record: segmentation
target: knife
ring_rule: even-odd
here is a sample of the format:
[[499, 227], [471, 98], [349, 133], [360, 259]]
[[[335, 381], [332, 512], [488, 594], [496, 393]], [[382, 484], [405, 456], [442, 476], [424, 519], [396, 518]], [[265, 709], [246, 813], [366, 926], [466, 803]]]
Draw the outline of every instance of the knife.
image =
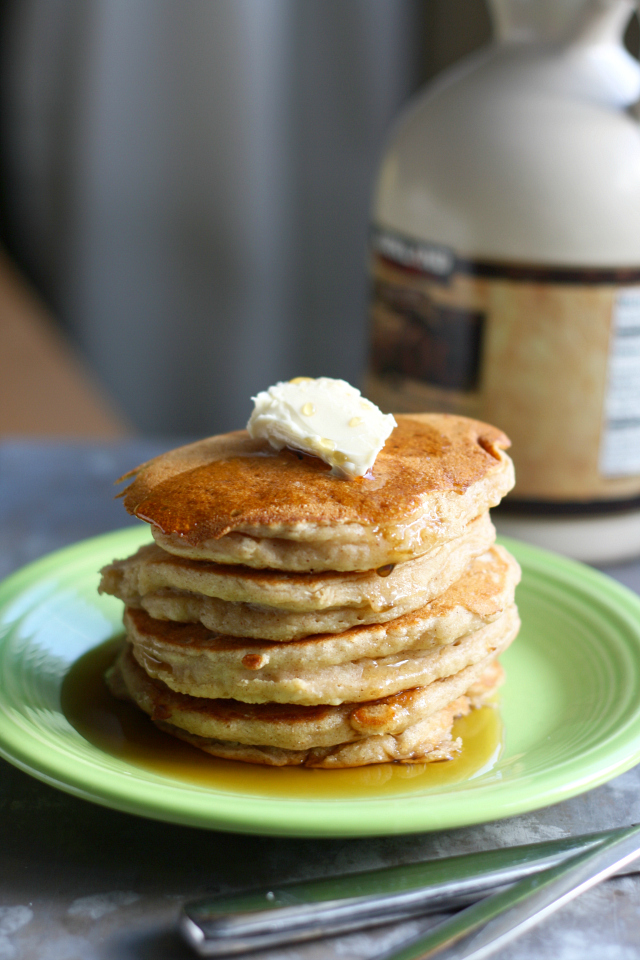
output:
[[536, 875], [527, 877], [512, 886], [470, 906], [428, 933], [412, 937], [403, 944], [376, 956], [375, 960], [483, 960], [587, 890], [618, 871], [623, 870], [640, 856], [640, 824], [622, 830], [596, 846]]
[[194, 901], [184, 906], [178, 925], [182, 935], [200, 956], [223, 956], [329, 936], [466, 906], [499, 888], [552, 867], [582, 852], [594, 849], [621, 834], [620, 829], [598, 833], [439, 859], [334, 878], [297, 883], [235, 896], [225, 896]]

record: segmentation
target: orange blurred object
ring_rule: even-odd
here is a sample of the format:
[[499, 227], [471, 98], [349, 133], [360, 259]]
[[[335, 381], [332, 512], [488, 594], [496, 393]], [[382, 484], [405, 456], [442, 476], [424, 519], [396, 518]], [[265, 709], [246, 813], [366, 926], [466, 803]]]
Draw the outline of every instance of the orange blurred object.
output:
[[32, 290], [4, 251], [0, 251], [0, 439], [11, 436], [34, 437], [61, 437], [83, 439], [113, 439], [131, 435], [134, 431], [92, 378], [75, 352], [56, 327], [48, 310]]

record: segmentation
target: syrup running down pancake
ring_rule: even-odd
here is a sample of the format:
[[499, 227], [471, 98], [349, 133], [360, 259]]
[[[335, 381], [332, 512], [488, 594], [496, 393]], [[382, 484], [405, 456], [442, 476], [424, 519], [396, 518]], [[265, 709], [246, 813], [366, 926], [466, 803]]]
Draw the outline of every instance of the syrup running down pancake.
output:
[[134, 471], [135, 478], [123, 495], [127, 511], [151, 524], [154, 539], [168, 552], [201, 560], [291, 571], [368, 570], [414, 558], [460, 535], [470, 522], [497, 504], [513, 485], [513, 466], [504, 451], [510, 444], [503, 432], [480, 422], [443, 414], [417, 414], [397, 417], [398, 424], [376, 460], [371, 477], [346, 480], [332, 476], [329, 467], [319, 459], [285, 450], [275, 453], [265, 442], [252, 440], [245, 431], [210, 438], [158, 457]]
[[[163, 550], [165, 561], [157, 564], [157, 553], [149, 564], [149, 553], [143, 552], [104, 569], [100, 590], [117, 596], [130, 606], [143, 607], [155, 618], [179, 621], [200, 621], [210, 629], [234, 635], [281, 641], [288, 641], [323, 632], [339, 633], [355, 625], [369, 623], [382, 623], [419, 608], [441, 594], [458, 580], [472, 559], [489, 548], [495, 539], [495, 530], [486, 514], [471, 523], [462, 535], [413, 560], [372, 571], [336, 574], [290, 574], [283, 576], [282, 572], [258, 571], [240, 566], [220, 568], [218, 574], [211, 574], [216, 564], [190, 561], [188, 570]], [[201, 579], [193, 575], [196, 566], [206, 566]], [[233, 570], [232, 576], [222, 577], [221, 570]], [[224, 600], [215, 593], [226, 593]]]

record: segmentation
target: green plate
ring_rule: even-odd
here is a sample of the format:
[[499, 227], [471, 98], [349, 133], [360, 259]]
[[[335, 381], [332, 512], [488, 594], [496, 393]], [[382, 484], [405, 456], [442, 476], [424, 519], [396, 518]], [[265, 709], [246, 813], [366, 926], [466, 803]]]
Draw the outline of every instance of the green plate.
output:
[[[128, 555], [149, 538], [148, 528], [135, 527], [83, 542], [43, 558], [11, 576], [0, 587], [0, 753], [12, 763], [45, 782], [76, 795], [119, 810], [198, 827], [274, 835], [335, 837], [406, 833], [455, 827], [510, 816], [557, 802], [591, 788], [632, 767], [640, 758], [640, 601], [634, 594], [590, 568], [518, 542], [506, 542], [524, 569], [517, 597], [523, 623], [521, 634], [502, 659], [508, 675], [500, 700], [505, 733], [501, 754], [472, 777], [457, 783], [421, 786], [418, 779], [401, 781], [391, 793], [376, 789], [374, 778], [370, 796], [329, 796], [326, 791], [274, 795], [273, 787], [261, 792], [255, 767], [244, 788], [233, 780], [214, 787], [189, 782], [112, 754], [84, 738], [68, 721], [61, 708], [61, 687], [65, 676], [78, 657], [120, 632], [121, 603], [96, 593], [98, 568], [115, 557]], [[306, 782], [326, 784], [333, 771], [288, 771], [326, 779]]]

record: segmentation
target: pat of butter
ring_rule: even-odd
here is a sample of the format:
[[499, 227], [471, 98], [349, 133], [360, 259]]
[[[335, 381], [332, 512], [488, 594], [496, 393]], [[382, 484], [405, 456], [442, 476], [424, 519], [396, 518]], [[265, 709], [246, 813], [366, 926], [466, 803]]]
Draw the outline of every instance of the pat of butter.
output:
[[299, 377], [289, 382], [280, 382], [253, 398], [255, 406], [247, 425], [248, 432], [255, 439], [265, 439], [277, 450], [287, 447], [318, 457], [331, 466], [334, 475], [352, 478], [365, 475], [371, 468], [377, 456], [397, 423], [392, 415], [385, 415], [372, 403], [361, 396], [360, 391], [344, 381], [324, 377], [315, 379]]

